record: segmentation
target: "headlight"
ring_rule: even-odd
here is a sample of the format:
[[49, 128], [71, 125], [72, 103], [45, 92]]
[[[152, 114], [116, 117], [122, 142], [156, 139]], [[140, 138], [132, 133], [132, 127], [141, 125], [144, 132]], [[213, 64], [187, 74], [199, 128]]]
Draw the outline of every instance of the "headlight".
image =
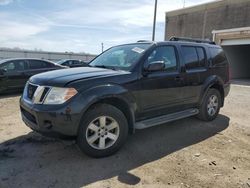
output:
[[61, 104], [65, 102], [77, 94], [77, 90], [73, 88], [66, 88], [52, 87], [46, 97], [44, 101], [44, 104]]

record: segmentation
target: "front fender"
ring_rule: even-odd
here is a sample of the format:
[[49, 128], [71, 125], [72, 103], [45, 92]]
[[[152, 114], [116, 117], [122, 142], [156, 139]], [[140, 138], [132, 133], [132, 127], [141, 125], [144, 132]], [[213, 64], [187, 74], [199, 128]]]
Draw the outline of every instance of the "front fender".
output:
[[132, 117], [134, 123], [134, 112], [136, 111], [137, 107], [134, 97], [131, 94], [127, 89], [119, 85], [113, 84], [104, 84], [106, 85], [101, 85], [93, 87], [81, 93], [80, 100], [82, 103], [81, 117], [82, 116], [83, 116], [85, 112], [89, 109], [90, 106], [104, 99], [115, 98], [120, 100], [127, 104], [128, 108], [129, 108], [130, 114]]

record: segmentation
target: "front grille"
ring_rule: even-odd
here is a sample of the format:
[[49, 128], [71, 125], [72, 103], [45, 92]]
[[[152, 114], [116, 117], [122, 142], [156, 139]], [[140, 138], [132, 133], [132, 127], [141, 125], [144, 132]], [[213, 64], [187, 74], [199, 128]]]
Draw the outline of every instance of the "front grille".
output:
[[27, 87], [27, 97], [32, 100], [33, 97], [35, 92], [38, 87], [39, 86], [34, 85], [29, 83]]
[[44, 89], [41, 96], [39, 100], [40, 103], [42, 103], [45, 98], [47, 94], [50, 89], [50, 87], [44, 87]]
[[22, 108], [21, 107], [21, 112], [25, 117], [26, 118], [30, 121], [34, 123], [34, 124], [38, 124], [37, 123], [35, 116], [30, 113], [24, 109]]

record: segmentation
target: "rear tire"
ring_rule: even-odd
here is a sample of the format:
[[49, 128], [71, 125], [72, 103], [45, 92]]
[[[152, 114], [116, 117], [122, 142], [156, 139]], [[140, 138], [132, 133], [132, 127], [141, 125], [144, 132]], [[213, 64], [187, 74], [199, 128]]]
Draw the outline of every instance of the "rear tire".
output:
[[83, 117], [79, 127], [77, 139], [77, 143], [80, 149], [86, 154], [92, 157], [100, 158], [101, 157], [105, 157], [113, 154], [118, 151], [125, 142], [128, 134], [128, 125], [127, 120], [123, 113], [117, 108], [111, 105], [107, 104], [97, 104], [89, 109]]
[[210, 121], [214, 120], [217, 116], [220, 110], [221, 104], [221, 95], [219, 91], [215, 89], [211, 88], [213, 89], [209, 89], [200, 107], [200, 111], [197, 117], [202, 120], [205, 121]]

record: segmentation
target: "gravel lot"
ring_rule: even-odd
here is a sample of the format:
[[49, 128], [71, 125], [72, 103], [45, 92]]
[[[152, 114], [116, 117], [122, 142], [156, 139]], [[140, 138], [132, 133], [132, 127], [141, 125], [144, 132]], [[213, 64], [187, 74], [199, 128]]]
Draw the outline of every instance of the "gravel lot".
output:
[[50, 188], [55, 187], [69, 187], [76, 188], [85, 186], [94, 187], [196, 187], [237, 187], [250, 188], [250, 86], [243, 86], [233, 85], [230, 93], [226, 100], [225, 105], [217, 119], [209, 123], [200, 121], [194, 118], [189, 118], [139, 131], [135, 134], [130, 136], [125, 146], [116, 154], [110, 157], [101, 159], [95, 159], [88, 157], [80, 152], [73, 141], [65, 141], [43, 137], [27, 128], [21, 120], [18, 103], [20, 95], [4, 96], [0, 96], [0, 188], [11, 187], [11, 188], [20, 187], [28, 188], [31, 187], [46, 187]]

